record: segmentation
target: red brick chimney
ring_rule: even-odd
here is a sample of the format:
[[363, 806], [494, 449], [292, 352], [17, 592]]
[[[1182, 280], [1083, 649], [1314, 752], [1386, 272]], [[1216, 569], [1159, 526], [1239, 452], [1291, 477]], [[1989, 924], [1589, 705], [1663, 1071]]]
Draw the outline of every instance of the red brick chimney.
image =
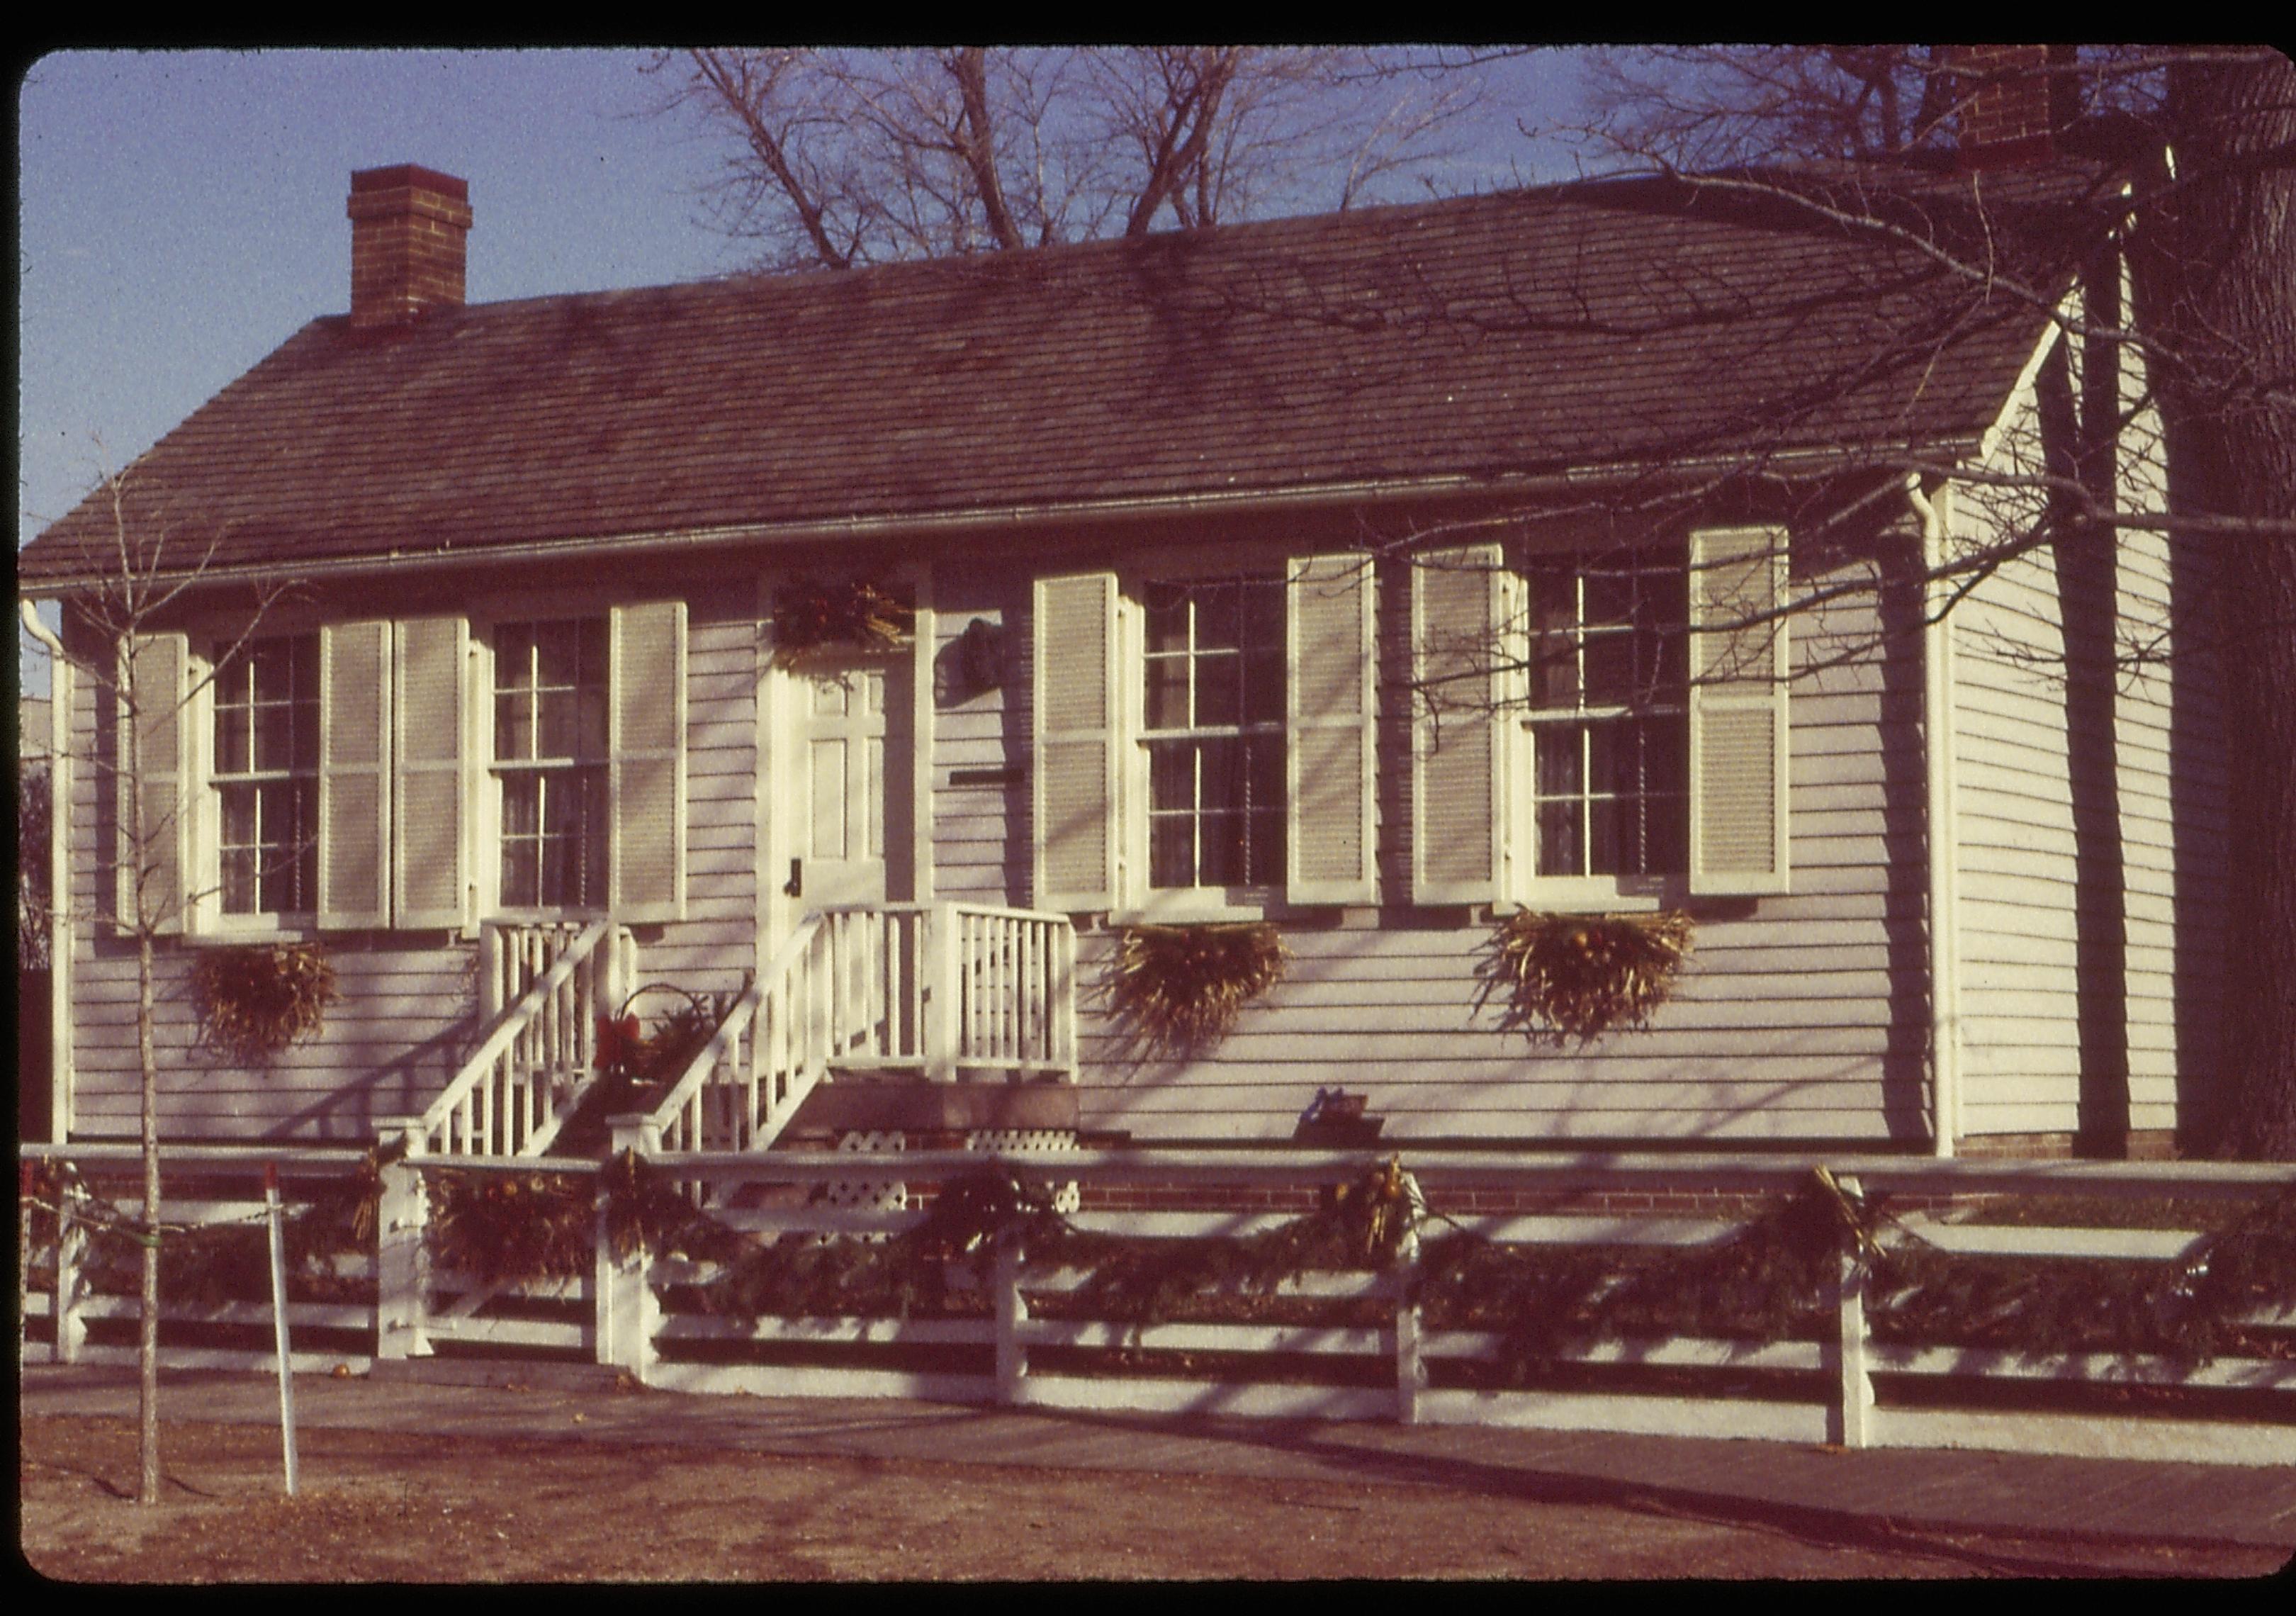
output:
[[431, 307], [461, 307], [464, 300], [465, 238], [472, 220], [466, 181], [416, 166], [402, 165], [353, 173], [347, 212], [353, 224], [350, 324], [357, 328], [403, 323]]
[[1964, 169], [2015, 166], [2048, 160], [2053, 154], [2053, 111], [2064, 96], [2052, 94], [2051, 47], [2041, 45], [1988, 45], [1956, 47], [1951, 54], [1964, 100], [1959, 113], [1958, 156]]

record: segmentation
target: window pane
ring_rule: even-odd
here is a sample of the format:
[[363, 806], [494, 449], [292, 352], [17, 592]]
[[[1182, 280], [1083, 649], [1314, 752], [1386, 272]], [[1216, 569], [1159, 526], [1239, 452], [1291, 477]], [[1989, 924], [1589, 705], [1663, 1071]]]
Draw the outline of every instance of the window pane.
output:
[[1580, 862], [1579, 824], [1580, 804], [1575, 798], [1557, 802], [1542, 803], [1538, 809], [1538, 873], [1542, 875], [1574, 875], [1583, 874]]
[[537, 844], [530, 841], [505, 841], [503, 845], [502, 901], [506, 906], [536, 907], [540, 903]]
[[1285, 801], [1285, 747], [1280, 736], [1260, 736], [1247, 742], [1249, 758], [1248, 807], [1256, 811], [1273, 809], [1280, 812]]
[[1573, 726], [1541, 725], [1535, 730], [1536, 755], [1536, 794], [1541, 797], [1574, 796], [1582, 789], [1580, 727]]
[[1189, 724], [1187, 692], [1188, 660], [1179, 657], [1151, 657], [1146, 663], [1146, 725], [1152, 729], [1185, 728]]
[[1283, 682], [1283, 662], [1280, 652], [1249, 654], [1244, 664], [1244, 724], [1282, 724], [1285, 718], [1285, 700]]
[[1244, 586], [1244, 642], [1246, 648], [1272, 654], [1280, 660], [1285, 642], [1284, 586], [1275, 582], [1255, 581]]
[[1242, 585], [1223, 582], [1194, 586], [1193, 590], [1195, 610], [1195, 645], [1197, 649], [1238, 649], [1242, 644]]
[[217, 772], [226, 774], [245, 773], [250, 767], [250, 710], [242, 706], [218, 709], [217, 716], [216, 765]]
[[1618, 824], [1621, 810], [1633, 808], [1630, 800], [1596, 798], [1589, 804], [1589, 844], [1587, 849], [1585, 873], [1591, 874], [1616, 874], [1621, 873]]
[[257, 788], [251, 785], [226, 785], [221, 789], [222, 823], [221, 841], [225, 846], [242, 848], [252, 846], [258, 837], [256, 815]]
[[1201, 866], [1198, 884], [1208, 886], [1245, 885], [1248, 867], [1245, 853], [1246, 816], [1240, 814], [1213, 813], [1201, 817], [1200, 834]]
[[538, 718], [537, 755], [554, 758], [571, 758], [578, 755], [578, 726], [576, 694], [571, 689], [547, 691], [537, 694]]
[[285, 638], [258, 640], [250, 647], [254, 699], [261, 703], [292, 700], [294, 664], [292, 643]]
[[319, 767], [319, 709], [316, 700], [299, 701], [291, 710], [294, 735], [292, 746], [292, 767], [298, 773], [316, 773]]
[[537, 684], [541, 686], [571, 686], [578, 683], [579, 669], [578, 625], [571, 620], [535, 624]]
[[1630, 634], [1607, 633], [1589, 636], [1585, 645], [1586, 705], [1589, 707], [1626, 706], [1634, 695], [1634, 639]]
[[504, 780], [503, 783], [502, 813], [503, 832], [505, 836], [532, 837], [539, 833], [540, 781], [537, 775], [523, 775]]
[[1150, 817], [1151, 885], [1160, 889], [1184, 888], [1194, 885], [1193, 841], [1195, 822], [1192, 816], [1155, 814]]
[[1625, 624], [1632, 619], [1636, 600], [1636, 574], [1616, 566], [1590, 570], [1586, 578], [1583, 594], [1585, 621], [1588, 626]]
[[1189, 647], [1187, 591], [1180, 586], [1156, 582], [1146, 587], [1144, 596], [1148, 649], [1152, 652], [1184, 652]]
[[1149, 749], [1151, 768], [1150, 805], [1152, 810], [1192, 810], [1195, 805], [1194, 770], [1195, 747], [1187, 742], [1151, 742]]
[[608, 621], [603, 617], [580, 619], [578, 634], [582, 682], [585, 685], [594, 685], [603, 690], [607, 681], [608, 659]]
[[585, 686], [578, 697], [578, 713], [576, 756], [586, 759], [602, 759], [606, 756], [608, 723], [606, 693], [603, 685]]
[[1244, 742], [1235, 738], [1218, 738], [1200, 742], [1201, 805], [1207, 809], [1242, 809], [1245, 805], [1246, 778]]
[[1577, 641], [1566, 632], [1542, 632], [1534, 638], [1532, 654], [1532, 700], [1534, 707], [1551, 710], [1576, 710], [1579, 704], [1579, 690]]
[[226, 914], [253, 914], [258, 912], [256, 899], [256, 854], [252, 849], [227, 849], [222, 852], [220, 870], [223, 909]]
[[531, 624], [506, 624], [499, 627], [496, 633], [496, 688], [500, 691], [528, 687], [532, 682], [532, 639]]
[[1235, 654], [1200, 655], [1195, 660], [1195, 703], [1193, 721], [1197, 726], [1234, 726], [1241, 724], [1242, 714], [1242, 660]]
[[255, 767], [262, 771], [285, 771], [293, 767], [293, 706], [275, 703], [258, 706], [255, 710]]
[[1279, 808], [1272, 812], [1254, 811], [1250, 819], [1251, 843], [1248, 879], [1252, 885], [1276, 886], [1285, 880], [1284, 816]]
[[497, 759], [504, 760], [523, 760], [533, 758], [534, 729], [531, 696], [519, 694], [499, 694], [496, 699], [495, 753]]

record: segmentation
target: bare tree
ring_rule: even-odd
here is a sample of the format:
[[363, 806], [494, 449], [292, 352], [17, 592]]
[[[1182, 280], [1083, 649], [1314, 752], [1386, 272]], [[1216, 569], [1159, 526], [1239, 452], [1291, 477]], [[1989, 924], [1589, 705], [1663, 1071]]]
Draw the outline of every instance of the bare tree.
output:
[[[198, 674], [158, 636], [206, 575], [220, 534], [188, 555], [171, 545], [166, 522], [131, 496], [135, 466], [103, 476], [93, 495], [107, 512], [109, 548], [83, 553], [84, 575], [66, 605], [66, 638], [51, 642], [51, 653], [95, 699], [94, 740], [76, 760], [90, 769], [111, 803], [113, 903], [92, 902], [72, 915], [75, 921], [110, 924], [135, 947], [142, 1195], [139, 1356], [139, 1504], [157, 1505], [160, 1483], [158, 1402], [159, 1273], [162, 1226], [155, 1013], [157, 939], [180, 925], [206, 893], [190, 887], [191, 871], [179, 855], [186, 805], [176, 785], [184, 772], [182, 723], [214, 676]], [[246, 646], [268, 608], [297, 586], [283, 582], [261, 585], [248, 601], [242, 632], [215, 661], [220, 667]], [[52, 680], [52, 699], [64, 700], [68, 690], [61, 678]], [[53, 900], [73, 914], [70, 893], [58, 893]], [[99, 854], [95, 874], [100, 889], [106, 863]]]
[[971, 45], [929, 51], [693, 50], [657, 62], [667, 104], [733, 140], [713, 196], [719, 226], [758, 243], [767, 267], [850, 267], [1213, 225], [1274, 208], [1346, 207], [1448, 156], [1445, 137], [1480, 99], [1477, 76], [1374, 52], [1220, 46], [996, 50]]
[[[2121, 530], [2150, 528], [2205, 544], [2215, 578], [2177, 638], [2218, 658], [2229, 749], [2226, 1077], [2220, 1147], [2243, 1156], [2296, 1158], [2296, 63], [2270, 48], [1870, 46], [1642, 50], [1607, 55], [1591, 76], [1596, 119], [1582, 131], [1599, 150], [1718, 194], [1763, 199], [1821, 224], [1920, 254], [1973, 283], [2046, 309], [2065, 329], [2057, 368], [2041, 377], [2045, 444], [1979, 490], [1999, 506], [2001, 546], [1956, 563], [1978, 577], [2009, 555], [2047, 546], [2091, 566]], [[2053, 155], [2087, 164], [2101, 179], [2057, 225], [2056, 250], [2019, 259], [1988, 231], [1944, 231], [1936, 214], [1904, 204], [1903, 176], [1956, 166], [1979, 170], [1959, 185], [1971, 197], [2014, 193], [2016, 172], [1993, 174], [1989, 162]], [[2128, 428], [2150, 416], [2161, 422], [2168, 496], [2133, 503], [2115, 465]], [[2093, 274], [2085, 306], [2062, 303], [2065, 277], [2111, 265], [2097, 251], [2124, 242], [2132, 296], [2122, 305], [2117, 273]], [[1970, 480], [1970, 469], [1912, 463], [1906, 470]], [[2123, 372], [2146, 379], [2134, 398], [2114, 390]]]

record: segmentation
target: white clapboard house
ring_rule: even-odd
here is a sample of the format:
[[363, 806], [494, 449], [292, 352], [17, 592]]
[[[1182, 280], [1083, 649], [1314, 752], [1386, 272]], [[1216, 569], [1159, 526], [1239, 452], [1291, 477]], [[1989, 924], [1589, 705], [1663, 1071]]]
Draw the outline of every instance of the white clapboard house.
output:
[[[2165, 1140], [2206, 1100], [2221, 840], [2219, 740], [2198, 662], [2113, 654], [2190, 637], [2198, 557], [2151, 533], [2038, 528], [2015, 479], [2099, 431], [2141, 379], [2103, 374], [2053, 316], [2112, 292], [2112, 182], [2058, 170], [1904, 174], [1829, 210], [1771, 193], [1828, 181], [1620, 179], [945, 261], [466, 305], [464, 184], [406, 166], [352, 176], [350, 310], [316, 318], [134, 464], [120, 504], [94, 496], [21, 553], [20, 594], [64, 603], [62, 812], [72, 901], [60, 918], [53, 1136], [97, 1140], [136, 1128], [135, 887], [157, 901], [161, 1124], [173, 1138], [357, 1140], [422, 1115], [440, 1149], [542, 1150], [597, 1065], [597, 1017], [711, 997], [728, 1019], [663, 1120], [670, 1141], [737, 1146], [907, 1131], [1207, 1143], [1286, 1142], [1319, 1088], [1361, 1094], [1387, 1142], [2123, 1151]], [[1510, 915], [1685, 913], [1695, 951], [1650, 1024], [1558, 1045], [1507, 1028], [1480, 971]], [[1175, 1054], [1111, 1021], [1110, 964], [1127, 928], [1259, 921], [1277, 929], [1289, 965], [1218, 1041]], [[324, 945], [339, 984], [323, 1029], [265, 1060], [237, 1062], [205, 1037], [191, 972], [205, 949], [281, 941]], [[75, 602], [153, 550], [184, 587], [129, 648], [109, 644]], [[144, 834], [127, 833], [111, 660], [132, 650], [144, 718]], [[872, 601], [894, 603], [895, 644], [837, 633]], [[2112, 466], [2128, 498], [2154, 469], [2136, 435]]]

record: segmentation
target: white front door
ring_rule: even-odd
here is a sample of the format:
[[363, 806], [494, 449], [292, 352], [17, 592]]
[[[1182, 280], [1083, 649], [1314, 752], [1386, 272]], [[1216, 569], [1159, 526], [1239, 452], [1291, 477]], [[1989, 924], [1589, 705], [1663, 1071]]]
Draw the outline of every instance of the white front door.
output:
[[[800, 726], [800, 866], [794, 874], [806, 910], [880, 904], [888, 900], [888, 750], [907, 747], [906, 701], [896, 685], [899, 662], [885, 657], [859, 657], [808, 667], [798, 674]], [[906, 757], [893, 756], [890, 760], [906, 775]]]

